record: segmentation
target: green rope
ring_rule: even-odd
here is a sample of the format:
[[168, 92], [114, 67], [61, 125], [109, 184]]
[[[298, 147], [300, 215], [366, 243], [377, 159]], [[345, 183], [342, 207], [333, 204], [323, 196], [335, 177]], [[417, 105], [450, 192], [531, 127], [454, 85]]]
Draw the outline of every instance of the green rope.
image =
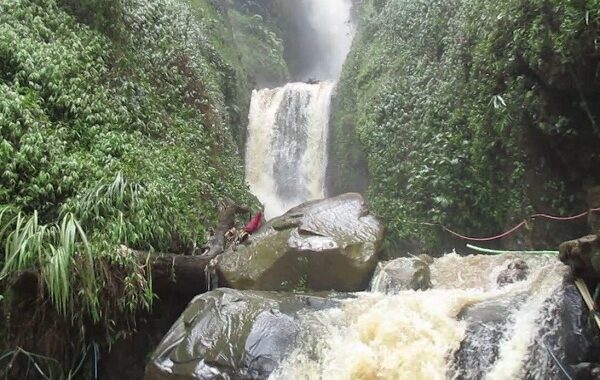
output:
[[558, 251], [549, 250], [529, 251], [522, 251], [500, 250], [496, 250], [484, 248], [472, 245], [472, 244], [465, 245], [469, 248], [483, 253], [496, 254], [510, 253], [517, 254], [549, 254], [556, 255], [560, 252]]

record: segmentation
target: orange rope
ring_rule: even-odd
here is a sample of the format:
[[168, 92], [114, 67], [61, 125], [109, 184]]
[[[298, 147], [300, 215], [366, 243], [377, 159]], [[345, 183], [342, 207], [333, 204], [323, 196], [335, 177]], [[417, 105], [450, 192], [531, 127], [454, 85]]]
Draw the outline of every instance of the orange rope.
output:
[[465, 236], [453, 231], [442, 225], [442, 228], [446, 231], [455, 236], [465, 240], [482, 242], [487, 241], [491, 241], [500, 239], [507, 236], [511, 234], [525, 225], [527, 221], [523, 221], [517, 225], [509, 230], [501, 234], [496, 236], [479, 238]]
[[[563, 217], [540, 213], [533, 214], [509, 230], [498, 235], [490, 237], [471, 237], [463, 235], [452, 230], [441, 224], [437, 224], [437, 225], [441, 226], [443, 230], [455, 236], [464, 240], [483, 242], [497, 240], [505, 237], [513, 233], [527, 224], [527, 220], [531, 219], [540, 218], [545, 218], [550, 220], [563, 221], [569, 221], [578, 219], [583, 217], [591, 213], [600, 211], [600, 208], [594, 208], [582, 213], [572, 216]], [[421, 224], [428, 225], [436, 225], [436, 224], [426, 223]]]

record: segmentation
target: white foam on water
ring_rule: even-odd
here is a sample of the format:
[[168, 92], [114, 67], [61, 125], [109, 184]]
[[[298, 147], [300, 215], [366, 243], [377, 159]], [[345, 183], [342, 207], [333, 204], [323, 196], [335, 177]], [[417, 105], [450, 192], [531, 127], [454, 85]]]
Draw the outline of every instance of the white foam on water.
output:
[[[323, 379], [342, 380], [409, 379], [422, 380], [460, 378], [460, 372], [454, 368], [454, 354], [460, 347], [465, 335], [467, 321], [460, 319], [460, 314], [465, 308], [479, 303], [525, 296], [525, 300], [512, 310], [502, 338], [499, 342], [479, 342], [484, 345], [495, 344], [499, 346], [499, 354], [493, 365], [480, 375], [487, 380], [522, 379], [532, 343], [540, 331], [536, 321], [544, 317], [545, 306], [562, 285], [568, 270], [553, 257], [531, 257], [526, 259], [531, 271], [528, 279], [501, 287], [489, 280], [517, 256], [510, 255], [461, 257], [457, 255], [449, 255], [435, 261], [432, 267], [432, 279], [435, 288], [425, 291], [402, 291], [393, 295], [378, 293], [359, 293], [356, 298], [345, 300], [339, 308], [307, 313], [302, 317], [303, 331], [294, 350], [269, 379]], [[542, 379], [542, 375], [533, 377]]]

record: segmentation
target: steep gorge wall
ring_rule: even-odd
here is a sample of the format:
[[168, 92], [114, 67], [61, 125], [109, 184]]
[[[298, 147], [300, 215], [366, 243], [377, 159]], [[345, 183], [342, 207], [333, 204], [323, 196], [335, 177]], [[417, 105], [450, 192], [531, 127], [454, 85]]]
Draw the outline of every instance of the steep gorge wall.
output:
[[[72, 201], [77, 209], [77, 198], [89, 189], [112, 181], [120, 171], [130, 180], [152, 189], [163, 204], [170, 204], [164, 227], [188, 241], [199, 232], [201, 242], [204, 228], [215, 220], [219, 200], [226, 196], [242, 200], [250, 200], [243, 179], [243, 165], [238, 150], [244, 139], [251, 88], [261, 75], [278, 83], [288, 81], [287, 67], [282, 57], [282, 42], [260, 18], [215, 6], [212, 0], [160, 0], [149, 2], [129, 0], [94, 1], [46, 0], [42, 2], [10, 0], [3, 4], [0, 44], [0, 109], [2, 141], [0, 202], [29, 213], [37, 209], [43, 221], [50, 222]], [[257, 55], [264, 55], [264, 62], [255, 60]], [[166, 217], [162, 214], [156, 216], [160, 222]]]
[[[103, 350], [147, 326], [141, 323], [153, 302], [167, 328], [179, 310], [164, 299], [159, 306], [148, 281], [150, 266], [140, 266], [134, 257], [119, 253], [119, 243], [136, 249], [188, 253], [204, 243], [216, 221], [220, 205], [226, 197], [253, 207], [257, 203], [244, 182], [240, 151], [245, 133], [251, 88], [262, 78], [286, 83], [289, 74], [282, 56], [283, 44], [266, 20], [210, 0], [8, 0], [0, 2], [0, 197], [0, 351], [9, 352], [17, 346], [42, 356], [38, 363], [47, 373], [67, 375], [83, 354], [83, 372], [95, 363], [87, 351], [92, 345]], [[140, 359], [136, 368], [125, 360], [126, 371], [115, 363], [107, 365], [122, 377], [141, 378], [146, 351], [152, 348], [141, 332], [133, 337], [141, 339], [126, 359]], [[12, 285], [24, 271], [41, 281], [25, 295]], [[0, 366], [0, 375], [26, 379], [25, 372], [6, 374], [5, 370], [27, 369], [27, 357], [21, 355], [11, 368]], [[79, 223], [76, 229], [71, 214]]]
[[[330, 176], [330, 189], [335, 193], [351, 190], [362, 190], [370, 176], [369, 199], [375, 211], [388, 222], [390, 242], [403, 242], [409, 249], [458, 245], [438, 228], [418, 224], [422, 222], [441, 223], [468, 234], [487, 235], [503, 231], [534, 211], [562, 214], [576, 213], [585, 208], [585, 188], [600, 182], [600, 111], [600, 47], [597, 42], [600, 35], [600, 3], [596, 0], [576, 2], [531, 0], [523, 1], [428, 0], [423, 2], [380, 0], [365, 0], [359, 11], [357, 36], [344, 68], [333, 113]], [[585, 232], [585, 222], [568, 224], [530, 223], [530, 228], [507, 245], [531, 246], [534, 241], [547, 248], [566, 238]]]

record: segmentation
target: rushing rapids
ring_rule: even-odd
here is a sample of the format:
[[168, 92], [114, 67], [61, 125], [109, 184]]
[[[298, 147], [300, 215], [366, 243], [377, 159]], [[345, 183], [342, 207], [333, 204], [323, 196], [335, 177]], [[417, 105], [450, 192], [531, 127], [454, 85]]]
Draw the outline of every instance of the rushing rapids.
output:
[[323, 198], [324, 194], [328, 125], [331, 96], [335, 84], [326, 81], [317, 84], [291, 83], [281, 88], [257, 90], [253, 91], [249, 116], [248, 137], [246, 149], [246, 178], [252, 191], [265, 206], [265, 213], [267, 218], [278, 216], [290, 208], [308, 200]]
[[[237, 290], [222, 288], [196, 297], [154, 353], [148, 379], [163, 380], [174, 378], [208, 379], [219, 378], [289, 380], [303, 379], [364, 380], [431, 379], [534, 380], [563, 379], [571, 369], [570, 365], [584, 361], [589, 342], [585, 323], [581, 317], [586, 313], [581, 298], [570, 281], [568, 268], [551, 256], [523, 256], [511, 255], [462, 257], [452, 254], [422, 264], [421, 257], [412, 260], [415, 270], [403, 265], [381, 270], [374, 278], [370, 292], [312, 294]], [[421, 275], [423, 270], [430, 274], [427, 290], [410, 290], [410, 276]]]
[[[582, 306], [578, 295], [565, 280], [569, 270], [553, 257], [523, 257], [531, 271], [527, 279], [503, 286], [498, 284], [497, 278], [514, 257], [508, 255], [460, 257], [453, 254], [436, 260], [431, 266], [432, 289], [425, 291], [397, 290], [387, 294], [376, 291], [359, 294], [354, 298], [343, 301], [341, 307], [306, 313], [301, 317], [302, 331], [299, 335], [295, 348], [271, 377], [275, 379], [485, 379], [493, 380], [512, 379], [562, 379], [564, 375], [550, 356], [555, 354], [561, 361], [576, 352], [567, 352], [565, 345], [568, 340], [581, 335], [581, 326], [576, 316]], [[373, 282], [381, 284], [381, 280], [376, 277]], [[565, 310], [566, 302], [572, 310]]]

